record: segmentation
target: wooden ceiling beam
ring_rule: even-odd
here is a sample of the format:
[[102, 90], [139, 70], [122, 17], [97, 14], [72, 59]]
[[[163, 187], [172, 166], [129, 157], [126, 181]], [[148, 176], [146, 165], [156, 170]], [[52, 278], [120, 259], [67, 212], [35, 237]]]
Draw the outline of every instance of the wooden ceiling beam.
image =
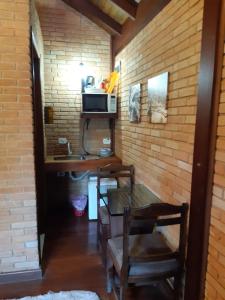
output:
[[111, 34], [116, 35], [120, 35], [122, 31], [122, 26], [117, 22], [109, 16], [102, 11], [96, 6], [89, 1], [87, 0], [63, 0], [65, 3], [85, 16], [91, 20], [98, 25], [102, 27], [106, 30]]
[[135, 20], [137, 11], [138, 4], [133, 0], [111, 0], [111, 2], [112, 2], [125, 12], [132, 20]]
[[162, 9], [172, 0], [143, 0], [138, 4], [137, 8], [137, 12], [136, 19], [133, 21], [128, 19], [123, 25], [122, 30], [122, 32], [120, 36], [114, 36], [113, 39], [112, 44], [113, 58], [137, 35]]

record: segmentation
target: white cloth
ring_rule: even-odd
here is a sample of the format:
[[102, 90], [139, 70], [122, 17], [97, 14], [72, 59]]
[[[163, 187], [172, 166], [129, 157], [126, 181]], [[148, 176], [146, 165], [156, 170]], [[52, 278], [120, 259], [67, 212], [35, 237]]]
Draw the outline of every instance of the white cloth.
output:
[[100, 300], [96, 293], [88, 291], [62, 291], [64, 292], [53, 293], [55, 292], [50, 292], [46, 294], [37, 296], [30, 297], [30, 296], [17, 299], [19, 300]]

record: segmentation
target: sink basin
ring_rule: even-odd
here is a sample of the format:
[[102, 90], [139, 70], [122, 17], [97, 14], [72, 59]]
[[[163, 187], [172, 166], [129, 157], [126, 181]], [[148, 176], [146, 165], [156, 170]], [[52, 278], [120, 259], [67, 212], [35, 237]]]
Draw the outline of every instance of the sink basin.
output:
[[54, 160], [85, 160], [85, 156], [81, 155], [66, 155], [64, 156], [56, 156], [55, 155]]

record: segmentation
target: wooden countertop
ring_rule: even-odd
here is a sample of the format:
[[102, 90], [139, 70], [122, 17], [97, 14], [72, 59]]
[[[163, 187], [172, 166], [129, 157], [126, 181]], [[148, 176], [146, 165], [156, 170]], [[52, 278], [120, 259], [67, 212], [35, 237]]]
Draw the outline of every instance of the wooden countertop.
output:
[[87, 170], [94, 171], [99, 167], [102, 167], [109, 164], [122, 164], [121, 159], [115, 156], [113, 156], [102, 158], [97, 158], [92, 159], [91, 157], [85, 160], [58, 160], [60, 159], [54, 160], [54, 156], [47, 156], [45, 162], [45, 171], [48, 172], [53, 172], [74, 171], [83, 171]]

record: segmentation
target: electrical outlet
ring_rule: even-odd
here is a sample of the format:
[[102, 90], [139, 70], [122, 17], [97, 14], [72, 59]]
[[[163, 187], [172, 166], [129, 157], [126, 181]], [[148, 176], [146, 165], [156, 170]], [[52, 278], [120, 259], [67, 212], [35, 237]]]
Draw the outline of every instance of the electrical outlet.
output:
[[68, 142], [67, 138], [66, 138], [60, 137], [62, 138], [58, 138], [58, 143], [61, 144], [66, 144]]
[[111, 139], [107, 137], [103, 138], [103, 144], [106, 145], [110, 145], [111, 143]]

